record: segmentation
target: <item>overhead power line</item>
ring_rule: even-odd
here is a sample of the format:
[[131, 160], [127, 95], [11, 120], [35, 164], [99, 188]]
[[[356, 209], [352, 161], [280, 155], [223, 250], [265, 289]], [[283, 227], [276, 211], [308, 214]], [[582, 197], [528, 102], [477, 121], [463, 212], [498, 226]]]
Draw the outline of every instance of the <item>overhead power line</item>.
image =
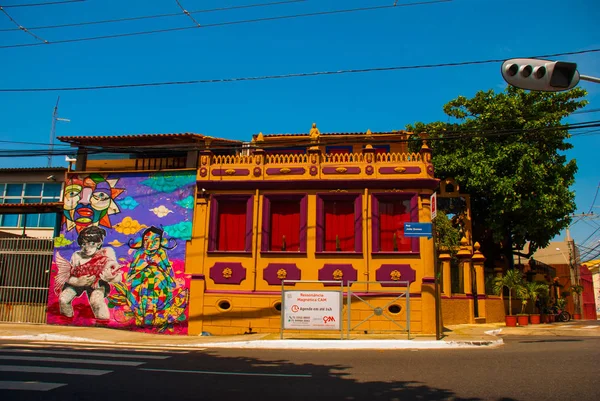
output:
[[[58, 44], [82, 42], [125, 37], [129, 37], [161, 33], [181, 31], [195, 29], [254, 23], [279, 20], [338, 14], [358, 12], [404, 7], [437, 4], [450, 2], [454, 0], [432, 0], [427, 1], [394, 5], [375, 6], [327, 11], [322, 11], [309, 13], [260, 18], [243, 20], [231, 21], [209, 24], [205, 24], [201, 26], [187, 26], [126, 33], [69, 39], [59, 40], [49, 42], [49, 44]], [[35, 43], [22, 43], [24, 44], [2, 45], [0, 49], [28, 47], [33, 47], [41, 44]]]
[[[446, 137], [439, 137], [431, 136], [426, 139], [430, 142], [434, 142], [438, 140], [458, 140], [466, 138], [474, 138], [506, 136], [514, 135], [534, 131], [546, 132], [559, 131], [569, 129], [579, 129], [579, 126], [574, 127], [564, 126], [559, 127], [551, 127], [531, 129], [491, 130], [482, 130], [475, 132], [457, 130], [452, 132], [454, 134]], [[47, 149], [22, 149], [0, 150], [0, 158], [7, 157], [20, 157], [58, 155], [68, 155], [74, 153], [74, 148], [72, 146], [68, 148], [55, 149], [51, 152]], [[94, 146], [86, 145], [85, 148], [91, 153], [103, 153], [107, 152], [116, 153], [146, 153], [150, 151], [147, 147], [133, 146], [113, 146], [107, 144], [100, 146]], [[290, 136], [288, 141], [271, 144], [254, 145], [250, 148], [273, 149], [288, 146], [310, 146], [312, 143], [310, 138]], [[364, 137], [358, 138], [347, 138], [342, 135], [339, 139], [335, 139], [331, 138], [327, 141], [327, 145], [360, 143], [364, 143]], [[369, 141], [374, 145], [381, 143], [389, 144], [392, 143], [406, 143], [412, 139], [394, 138], [389, 138], [378, 141], [376, 136]], [[160, 150], [164, 152], [189, 151], [194, 145], [187, 144], [183, 145], [174, 145], [167, 148], [163, 147]], [[213, 145], [208, 149], [213, 150], [230, 149], [242, 146], [243, 140], [238, 144], [230, 144], [218, 146]], [[588, 125], [593, 124], [600, 126], [600, 120], [583, 123]], [[198, 149], [206, 149], [204, 144], [198, 144]], [[542, 141], [545, 139], [541, 138], [538, 140]], [[533, 141], [528, 139], [529, 142]]]
[[181, 10], [182, 10], [183, 14], [190, 18], [197, 27], [201, 27], [200, 23], [183, 7], [179, 0], [175, 0], [176, 3]]
[[[30, 27], [29, 30], [36, 30], [53, 29], [71, 27], [91, 25], [125, 22], [149, 19], [156, 19], [174, 17], [181, 17], [182, 13], [168, 13], [152, 15], [141, 16], [121, 18], [103, 20], [73, 23], [53, 25], [38, 26]], [[309, 0], [287, 0], [285, 1], [281, 1], [265, 3], [259, 3], [246, 5], [232, 6], [208, 9], [189, 11], [189, 14], [209, 13], [214, 12], [261, 7], [267, 7], [277, 5], [281, 5], [293, 3], [305, 2]], [[0, 30], [0, 32], [18, 30], [18, 28], [5, 28]]]
[[[104, 85], [69, 87], [35, 88], [0, 88], [0, 92], [41, 92], [64, 91], [76, 91], [110, 89], [116, 89], [181, 85], [242, 82], [247, 81], [260, 81], [276, 79], [281, 79], [318, 76], [390, 71], [395, 71], [419, 69], [426, 69], [472, 65], [477, 65], [503, 62], [505, 59], [489, 59], [482, 60], [432, 64], [405, 66], [377, 67], [358, 69], [347, 69], [341, 70], [286, 74], [246, 77], [205, 79], [182, 81], [171, 81]], [[600, 52], [600, 48], [543, 55], [531, 56], [531, 58], [546, 58], [589, 53]]]
[[41, 44], [48, 44], [48, 41], [43, 39], [35, 34], [31, 32], [26, 28], [13, 19], [9, 13], [1, 6], [0, 7], [0, 11], [2, 11], [12, 23], [18, 27], [17, 29], [22, 31], [30, 35], [36, 39], [42, 42]]
[[17, 4], [15, 5], [1, 5], [0, 7], [7, 8], [14, 8], [29, 7], [46, 6], [71, 3], [82, 2], [87, 1], [85, 0], [63, 0], [61, 1], [57, 1], [38, 3]]

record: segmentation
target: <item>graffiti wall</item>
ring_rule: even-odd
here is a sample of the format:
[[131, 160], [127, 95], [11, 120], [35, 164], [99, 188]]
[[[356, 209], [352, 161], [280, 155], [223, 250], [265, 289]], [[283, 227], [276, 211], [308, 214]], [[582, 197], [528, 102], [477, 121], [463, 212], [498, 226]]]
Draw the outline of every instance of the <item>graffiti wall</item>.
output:
[[60, 236], [55, 239], [55, 251], [51, 274], [48, 307], [48, 324], [87, 326], [102, 326], [157, 333], [187, 334], [187, 324], [189, 293], [189, 279], [185, 273], [185, 259], [186, 241], [191, 239], [195, 188], [195, 171], [173, 172], [70, 175], [65, 183], [63, 223]]

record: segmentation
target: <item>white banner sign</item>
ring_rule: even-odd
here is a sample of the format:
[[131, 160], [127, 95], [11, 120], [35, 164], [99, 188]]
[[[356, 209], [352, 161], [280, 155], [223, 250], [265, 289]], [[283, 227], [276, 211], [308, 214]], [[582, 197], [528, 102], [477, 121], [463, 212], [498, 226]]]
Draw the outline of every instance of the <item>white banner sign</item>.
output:
[[284, 291], [284, 329], [336, 330], [340, 330], [341, 324], [340, 291]]

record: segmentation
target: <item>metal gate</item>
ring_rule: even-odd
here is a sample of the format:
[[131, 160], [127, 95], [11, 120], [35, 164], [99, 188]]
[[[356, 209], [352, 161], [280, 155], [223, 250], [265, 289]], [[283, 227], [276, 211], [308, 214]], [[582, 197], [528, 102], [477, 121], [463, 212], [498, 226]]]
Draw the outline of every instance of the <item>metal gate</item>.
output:
[[[356, 330], [365, 323], [372, 319], [384, 319], [391, 323], [391, 327], [397, 327], [400, 332], [406, 332], [409, 340], [410, 338], [410, 293], [409, 289], [410, 283], [407, 281], [348, 281], [347, 286], [347, 338], [350, 338], [350, 334], [352, 330]], [[352, 302], [355, 298], [361, 305], [367, 309], [366, 316], [357, 324], [352, 325]], [[371, 289], [367, 292], [353, 291], [351, 287], [353, 284], [362, 285], [380, 285], [385, 288], [375, 290]], [[367, 299], [375, 296], [384, 296], [391, 299], [382, 306], [375, 306]], [[405, 299], [405, 307], [401, 308], [396, 302]], [[394, 313], [392, 308], [399, 309]], [[396, 329], [392, 331], [399, 332]], [[400, 312], [404, 309], [403, 313]]]
[[0, 238], [0, 322], [29, 323], [45, 323], [50, 272], [53, 252], [53, 239], [25, 238]]

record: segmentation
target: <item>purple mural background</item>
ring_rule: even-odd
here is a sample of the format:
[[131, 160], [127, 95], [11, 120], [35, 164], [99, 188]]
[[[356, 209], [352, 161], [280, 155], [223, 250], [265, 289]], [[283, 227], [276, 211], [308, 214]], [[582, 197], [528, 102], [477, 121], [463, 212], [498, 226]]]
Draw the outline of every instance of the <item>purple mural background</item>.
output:
[[60, 236], [55, 239], [55, 252], [50, 281], [47, 318], [49, 324], [85, 326], [102, 326], [156, 333], [187, 334], [187, 324], [189, 293], [189, 277], [185, 273], [186, 240], [191, 240], [196, 171], [171, 172], [69, 175], [65, 184], [64, 201], [65, 208]]

